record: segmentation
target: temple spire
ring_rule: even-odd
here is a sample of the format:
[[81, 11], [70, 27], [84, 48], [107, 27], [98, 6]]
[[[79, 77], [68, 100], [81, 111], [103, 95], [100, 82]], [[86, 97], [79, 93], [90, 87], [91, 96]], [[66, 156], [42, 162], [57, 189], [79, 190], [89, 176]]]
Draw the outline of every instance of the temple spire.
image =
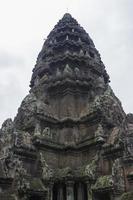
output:
[[[73, 71], [75, 67], [78, 67], [80, 71], [81, 74], [85, 74], [83, 71], [84, 70], [86, 71], [86, 79], [88, 78], [87, 75], [92, 76], [90, 77], [96, 76], [95, 79], [101, 77], [103, 77], [105, 83], [109, 82], [109, 78], [107, 74], [99, 53], [95, 47], [95, 46], [92, 40], [88, 34], [71, 15], [71, 14], [67, 12], [62, 18], [53, 29], [48, 36], [38, 57], [37, 63], [33, 71], [33, 74], [31, 82], [31, 87], [34, 86], [35, 79], [40, 76], [40, 80], [45, 75], [50, 75], [51, 79], [50, 78], [47, 82], [48, 85], [48, 82], [54, 80], [55, 74], [55, 70], [56, 72], [58, 67], [60, 64], [61, 71], [63, 71], [66, 64], [69, 64], [69, 66]], [[77, 62], [77, 66], [74, 66], [73, 62]], [[83, 66], [87, 69], [83, 69], [82, 65], [85, 65]], [[67, 55], [66, 52], [70, 52]]]

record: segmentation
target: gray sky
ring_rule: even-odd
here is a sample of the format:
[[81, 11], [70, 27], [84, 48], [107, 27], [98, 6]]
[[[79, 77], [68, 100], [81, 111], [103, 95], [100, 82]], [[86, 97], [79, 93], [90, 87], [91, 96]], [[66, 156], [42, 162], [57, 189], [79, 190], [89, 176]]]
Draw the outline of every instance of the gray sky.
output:
[[78, 21], [85, 29], [89, 33], [101, 55], [101, 56], [111, 80], [111, 86], [121, 101], [124, 109], [126, 113], [133, 112], [133, 96], [132, 92], [133, 78], [133, 68], [132, 64], [133, 50], [133, 40], [131, 34], [133, 38], [133, 0], [54, 0], [0, 0], [0, 125], [6, 118], [10, 117], [14, 118], [23, 98], [28, 94], [29, 88], [29, 84], [33, 68], [35, 64], [37, 56], [43, 44], [44, 40], [57, 22], [68, 10]]

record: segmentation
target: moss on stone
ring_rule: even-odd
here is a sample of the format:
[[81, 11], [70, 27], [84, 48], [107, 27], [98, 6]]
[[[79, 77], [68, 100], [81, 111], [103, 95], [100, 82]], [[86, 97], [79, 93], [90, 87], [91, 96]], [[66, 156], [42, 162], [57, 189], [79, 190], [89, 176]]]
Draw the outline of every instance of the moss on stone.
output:
[[133, 200], [133, 192], [129, 192], [125, 193], [122, 195], [120, 200]]
[[36, 178], [33, 178], [30, 182], [30, 188], [35, 190], [38, 191], [43, 190], [43, 188], [44, 190], [43, 185], [40, 179]]
[[59, 177], [62, 178], [68, 176], [73, 176], [73, 172], [74, 173], [72, 169], [70, 167], [66, 167], [66, 168], [56, 170], [55, 175], [55, 177]]
[[94, 186], [93, 187], [94, 190], [102, 188], [111, 187], [113, 186], [113, 183], [112, 176], [102, 176], [98, 178]]

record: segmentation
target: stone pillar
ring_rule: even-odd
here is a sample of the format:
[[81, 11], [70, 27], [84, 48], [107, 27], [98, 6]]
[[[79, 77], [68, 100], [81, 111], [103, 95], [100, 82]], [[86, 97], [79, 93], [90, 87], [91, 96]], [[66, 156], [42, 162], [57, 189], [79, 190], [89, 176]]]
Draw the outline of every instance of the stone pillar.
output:
[[58, 188], [57, 196], [57, 200], [63, 200], [64, 198], [63, 190], [63, 186], [61, 184]]
[[53, 183], [50, 183], [49, 186], [49, 200], [53, 200]]
[[87, 200], [93, 200], [93, 195], [92, 197], [93, 193], [92, 195], [91, 183], [88, 181], [86, 181], [87, 189]]
[[72, 181], [67, 181], [66, 184], [66, 200], [74, 200], [74, 182]]
[[85, 198], [85, 189], [82, 183], [79, 183], [77, 189], [77, 200], [84, 200]]

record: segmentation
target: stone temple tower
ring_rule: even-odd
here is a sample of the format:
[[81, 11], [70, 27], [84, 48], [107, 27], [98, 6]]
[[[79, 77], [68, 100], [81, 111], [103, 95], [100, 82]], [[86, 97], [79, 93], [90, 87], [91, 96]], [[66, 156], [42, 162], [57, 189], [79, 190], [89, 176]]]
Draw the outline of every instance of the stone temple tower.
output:
[[0, 131], [0, 200], [129, 200], [133, 199], [133, 114], [126, 115], [123, 110], [120, 102], [113, 92], [109, 84], [109, 77], [101, 60], [99, 52], [97, 51], [91, 38], [72, 16], [67, 13], [63, 17], [49, 34], [38, 56], [36, 64], [33, 70], [29, 93], [24, 99], [14, 120], [8, 119], [4, 122]]

